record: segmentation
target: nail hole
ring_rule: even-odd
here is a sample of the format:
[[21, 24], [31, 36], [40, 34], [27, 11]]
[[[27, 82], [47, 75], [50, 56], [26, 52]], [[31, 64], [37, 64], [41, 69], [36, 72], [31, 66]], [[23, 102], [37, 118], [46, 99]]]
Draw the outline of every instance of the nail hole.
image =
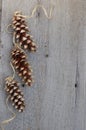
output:
[[25, 87], [25, 84], [22, 84], [22, 87]]
[[47, 53], [45, 56], [46, 58], [50, 56], [48, 55]]
[[77, 84], [75, 84], [75, 89], [77, 86]]

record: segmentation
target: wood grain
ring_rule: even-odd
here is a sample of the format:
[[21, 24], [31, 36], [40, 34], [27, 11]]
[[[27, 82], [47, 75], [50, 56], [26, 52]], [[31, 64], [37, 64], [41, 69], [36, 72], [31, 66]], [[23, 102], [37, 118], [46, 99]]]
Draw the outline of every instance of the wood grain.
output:
[[[86, 130], [86, 115], [85, 117], [86, 109], [86, 104], [85, 106], [86, 100], [86, 42], [85, 44], [86, 38], [86, 0], [81, 0], [53, 0], [55, 5], [52, 19], [48, 21], [40, 7], [37, 11], [35, 15], [32, 19], [27, 19], [28, 25], [34, 38], [36, 42], [39, 47], [37, 52], [32, 54], [27, 52], [28, 58], [32, 66], [33, 70], [33, 74], [35, 78], [35, 82], [32, 88], [21, 87], [24, 92], [25, 97], [26, 101], [26, 108], [24, 113], [20, 114], [17, 113], [16, 119], [7, 125], [5, 126], [6, 130], [28, 130], [30, 127], [30, 130]], [[39, 1], [33, 0], [34, 1], [28, 0], [23, 1], [19, 0], [11, 1], [13, 0], [3, 0], [2, 5], [2, 11], [1, 34], [1, 45], [0, 52], [1, 56], [0, 65], [0, 106], [0, 121], [4, 120], [11, 116], [6, 107], [5, 102], [6, 95], [4, 91], [4, 81], [5, 77], [12, 74], [11, 66], [9, 66], [10, 56], [10, 51], [12, 47], [12, 34], [7, 33], [6, 28], [11, 21], [14, 11], [20, 10], [26, 15], [30, 15], [31, 11], [36, 4], [39, 3], [43, 4], [48, 11], [49, 12], [50, 5], [50, 1], [43, 0]], [[21, 81], [17, 76], [16, 78], [21, 82]]]

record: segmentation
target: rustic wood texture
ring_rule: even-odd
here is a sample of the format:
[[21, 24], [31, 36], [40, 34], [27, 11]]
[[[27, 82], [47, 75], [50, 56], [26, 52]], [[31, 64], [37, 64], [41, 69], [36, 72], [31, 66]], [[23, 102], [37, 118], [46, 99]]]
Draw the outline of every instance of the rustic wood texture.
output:
[[[1, 35], [1, 15], [2, 5], [2, 1], [0, 0], [0, 37]], [[1, 36], [0, 38], [0, 44], [1, 42]]]
[[[54, 4], [54, 8], [53, 17], [50, 21], [45, 16], [41, 8], [39, 8], [32, 19], [27, 19], [28, 25], [34, 38], [36, 42], [39, 47], [37, 52], [32, 54], [27, 52], [28, 58], [34, 71], [33, 72], [35, 78], [35, 82], [31, 88], [25, 87], [23, 88], [21, 87], [24, 92], [26, 101], [26, 108], [24, 113], [20, 114], [16, 112], [17, 116], [12, 122], [5, 126], [6, 130], [47, 130], [86, 130], [86, 71], [86, 0], [53, 0]], [[10, 0], [3, 0], [2, 5], [2, 10], [1, 33], [1, 39], [0, 54], [1, 54], [0, 67], [0, 121], [4, 120], [12, 116], [8, 110], [7, 110], [5, 102], [4, 81], [5, 77], [12, 74], [11, 66], [9, 66], [10, 56], [10, 51], [12, 47], [12, 34], [7, 33], [6, 28], [8, 24], [10, 24], [14, 11], [20, 10], [26, 15], [30, 15], [31, 11], [36, 4], [39, 3], [43, 4], [48, 11], [49, 12], [50, 5], [50, 1], [43, 0], [39, 1], [33, 0], [23, 0], [25, 1], [17, 0], [14, 1]], [[18, 81], [22, 81], [18, 78], [17, 76]]]

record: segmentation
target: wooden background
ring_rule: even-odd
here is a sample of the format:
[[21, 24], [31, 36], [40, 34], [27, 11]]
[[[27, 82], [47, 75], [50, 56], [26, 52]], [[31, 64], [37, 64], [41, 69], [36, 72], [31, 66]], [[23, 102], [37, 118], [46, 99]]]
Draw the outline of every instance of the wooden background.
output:
[[[53, 0], [54, 4], [53, 18], [50, 21], [46, 18], [41, 8], [36, 11], [35, 16], [31, 19], [27, 19], [28, 25], [34, 38], [36, 42], [39, 47], [37, 52], [32, 54], [27, 52], [28, 58], [28, 62], [29, 60], [31, 64], [33, 69], [33, 74], [35, 78], [35, 82], [31, 88], [25, 87], [26, 88], [21, 87], [24, 92], [26, 103], [27, 104], [24, 113], [18, 113], [14, 110], [17, 114], [17, 116], [12, 122], [4, 126], [5, 130], [64, 130], [86, 130], [86, 0]], [[50, 4], [50, 0], [40, 0], [42, 1], [34, 0], [2, 0], [2, 6], [1, 25], [1, 31], [0, 35], [1, 39], [0, 50], [0, 121], [4, 120], [12, 116], [8, 110], [5, 103], [6, 95], [4, 91], [4, 81], [5, 77], [12, 74], [11, 66], [9, 66], [10, 56], [10, 51], [12, 47], [12, 34], [7, 33], [6, 29], [7, 25], [11, 23], [11, 21], [13, 14], [16, 10], [20, 10], [26, 15], [30, 15], [33, 8], [37, 3], [43, 4], [49, 13]], [[18, 81], [21, 80], [17, 77]]]

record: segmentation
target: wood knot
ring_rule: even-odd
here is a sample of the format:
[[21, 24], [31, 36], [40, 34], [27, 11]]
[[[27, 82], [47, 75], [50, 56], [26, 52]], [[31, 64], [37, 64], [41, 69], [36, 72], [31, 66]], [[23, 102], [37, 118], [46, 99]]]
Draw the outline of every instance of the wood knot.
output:
[[25, 87], [25, 84], [22, 84], [22, 87]]

